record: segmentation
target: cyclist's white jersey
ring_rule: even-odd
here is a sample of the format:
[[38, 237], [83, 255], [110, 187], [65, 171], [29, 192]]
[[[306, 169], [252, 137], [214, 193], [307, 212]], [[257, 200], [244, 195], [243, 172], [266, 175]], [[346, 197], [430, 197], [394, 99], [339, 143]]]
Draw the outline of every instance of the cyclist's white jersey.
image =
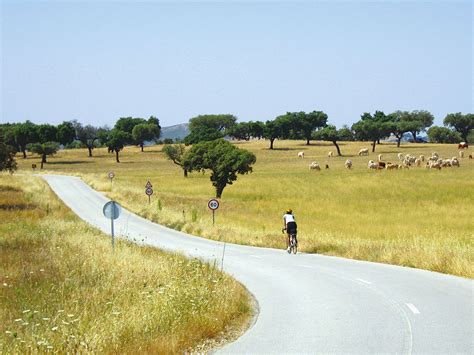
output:
[[289, 222], [295, 222], [295, 219], [293, 215], [288, 213], [283, 216], [286, 226]]

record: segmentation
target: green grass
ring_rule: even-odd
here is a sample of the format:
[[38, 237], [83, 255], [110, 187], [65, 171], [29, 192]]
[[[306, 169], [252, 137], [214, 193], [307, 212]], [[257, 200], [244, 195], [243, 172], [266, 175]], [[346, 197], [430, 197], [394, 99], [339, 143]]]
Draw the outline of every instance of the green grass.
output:
[[110, 238], [83, 222], [61, 203], [42, 180], [37, 177], [0, 175], [0, 354], [49, 352], [70, 353], [182, 353], [212, 339], [216, 341], [231, 329], [234, 336], [246, 325], [251, 314], [249, 295], [242, 286], [210, 265], [175, 254], [165, 253], [153, 248], [140, 247], [123, 241], [118, 241], [115, 252], [111, 253]]
[[[46, 166], [48, 172], [80, 175], [88, 183], [138, 214], [157, 222], [194, 234], [210, 238], [251, 245], [283, 248], [285, 244], [281, 231], [281, 217], [285, 209], [291, 207], [297, 218], [301, 251], [306, 251], [415, 267], [473, 278], [472, 256], [474, 197], [474, 161], [467, 159], [468, 151], [459, 168], [447, 168], [440, 171], [421, 168], [391, 171], [375, 171], [367, 169], [368, 159], [377, 160], [377, 153], [383, 153], [386, 161], [398, 162], [397, 152], [429, 156], [436, 150], [443, 158], [458, 156], [457, 145], [405, 144], [399, 149], [393, 144], [382, 144], [368, 157], [356, 156], [360, 148], [370, 146], [366, 143], [342, 143], [341, 148], [344, 157], [327, 158], [327, 151], [336, 151], [331, 144], [320, 143], [309, 146], [293, 141], [276, 141], [274, 151], [268, 150], [268, 141], [235, 143], [240, 147], [253, 151], [258, 158], [252, 174], [239, 177], [235, 184], [226, 187], [216, 218], [216, 226], [212, 226], [211, 214], [207, 207], [207, 200], [215, 195], [207, 174], [193, 173], [186, 180], [179, 167], [165, 159], [160, 146], [146, 147], [144, 154], [134, 147], [125, 148], [119, 165], [104, 149], [94, 150], [95, 158], [87, 158], [87, 150], [62, 151]], [[151, 181], [155, 193], [150, 206], [144, 192], [147, 179]], [[19, 159], [20, 170], [27, 171], [38, 158], [34, 157], [26, 160]], [[311, 161], [318, 161], [323, 171], [309, 171], [308, 166]], [[348, 157], [354, 162], [354, 168], [350, 171], [344, 168], [344, 162]], [[117, 174], [112, 186], [106, 176], [111, 169]], [[297, 159], [298, 150], [305, 152], [305, 159]], [[324, 169], [325, 164], [329, 164], [329, 169]]]

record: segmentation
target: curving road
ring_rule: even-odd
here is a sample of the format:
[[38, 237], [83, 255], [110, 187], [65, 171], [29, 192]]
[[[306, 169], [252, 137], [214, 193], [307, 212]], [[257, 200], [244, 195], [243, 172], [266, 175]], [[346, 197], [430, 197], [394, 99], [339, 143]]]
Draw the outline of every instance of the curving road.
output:
[[[230, 244], [225, 245], [224, 270], [243, 283], [258, 301], [259, 313], [255, 323], [241, 338], [217, 351], [224, 353], [387, 353], [474, 354], [473, 292], [474, 282], [467, 279], [421, 270], [312, 254], [289, 255], [282, 250], [259, 248]], [[123, 209], [122, 214], [115, 224], [117, 234], [138, 242], [210, 261], [221, 262], [224, 244], [192, 236], [153, 223]], [[45, 175], [45, 179], [57, 195], [82, 219], [106, 233], [110, 233], [110, 221], [103, 217], [102, 207], [109, 199], [92, 189], [78, 178], [65, 176]]]

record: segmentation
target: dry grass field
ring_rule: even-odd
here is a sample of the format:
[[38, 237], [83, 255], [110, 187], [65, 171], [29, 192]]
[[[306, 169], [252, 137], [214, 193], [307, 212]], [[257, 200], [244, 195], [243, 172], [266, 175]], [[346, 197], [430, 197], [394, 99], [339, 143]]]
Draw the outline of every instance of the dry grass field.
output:
[[[212, 226], [211, 214], [207, 207], [207, 200], [215, 195], [208, 174], [194, 173], [185, 179], [180, 168], [166, 159], [159, 146], [146, 147], [142, 154], [136, 147], [128, 147], [121, 154], [121, 163], [117, 164], [105, 149], [95, 149], [93, 158], [88, 158], [86, 150], [60, 151], [46, 166], [45, 172], [79, 175], [88, 183], [133, 211], [152, 220], [195, 235], [251, 245], [283, 248], [285, 242], [281, 233], [281, 216], [286, 208], [292, 208], [297, 219], [301, 251], [326, 254], [420, 268], [473, 278], [473, 265], [474, 161], [467, 158], [471, 148], [460, 162], [460, 167], [431, 170], [423, 167], [392, 171], [374, 171], [367, 168], [368, 159], [377, 160], [377, 154], [382, 153], [385, 161], [398, 162], [397, 153], [431, 156], [435, 150], [443, 158], [458, 156], [456, 145], [404, 144], [398, 149], [395, 144], [381, 144], [367, 157], [356, 156], [359, 149], [369, 147], [368, 143], [355, 142], [341, 143], [342, 157], [327, 158], [328, 151], [337, 152], [330, 143], [313, 142], [309, 147], [300, 141], [276, 141], [273, 151], [269, 150], [267, 141], [237, 142], [238, 146], [252, 151], [258, 156], [253, 173], [239, 177], [235, 184], [226, 187], [216, 217], [216, 225]], [[25, 160], [19, 159], [20, 172], [31, 171], [31, 163], [38, 162], [38, 157], [32, 156]], [[147, 180], [152, 181], [154, 192], [150, 206], [144, 191]], [[308, 166], [311, 161], [316, 161], [322, 166], [322, 171], [309, 171]], [[353, 161], [353, 170], [344, 169], [344, 161], [348, 158]], [[107, 172], [113, 170], [116, 175], [112, 185], [107, 177]], [[305, 151], [305, 159], [296, 158], [299, 151]]]
[[208, 338], [221, 338], [230, 328], [235, 331], [246, 324], [251, 314], [249, 295], [242, 286], [210, 265], [150, 248], [141, 247], [119, 240], [113, 254], [111, 250], [110, 239], [100, 232], [84, 223], [59, 201], [42, 179], [36, 177], [0, 175], [0, 354], [48, 353], [182, 353], [203, 343], [208, 344]]

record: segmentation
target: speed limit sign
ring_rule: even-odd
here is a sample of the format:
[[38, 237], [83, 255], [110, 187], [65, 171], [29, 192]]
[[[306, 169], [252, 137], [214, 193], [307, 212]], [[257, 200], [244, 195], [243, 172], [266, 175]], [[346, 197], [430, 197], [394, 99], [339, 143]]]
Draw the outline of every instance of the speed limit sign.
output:
[[215, 212], [218, 208], [219, 207], [219, 203], [218, 200], [214, 199], [210, 199], [208, 202], [208, 207], [211, 211], [212, 209], [212, 218], [213, 226], [215, 223]]
[[209, 209], [213, 210], [214, 211], [218, 209], [219, 205], [219, 204], [218, 200], [214, 199], [212, 199], [208, 201], [208, 205]]

